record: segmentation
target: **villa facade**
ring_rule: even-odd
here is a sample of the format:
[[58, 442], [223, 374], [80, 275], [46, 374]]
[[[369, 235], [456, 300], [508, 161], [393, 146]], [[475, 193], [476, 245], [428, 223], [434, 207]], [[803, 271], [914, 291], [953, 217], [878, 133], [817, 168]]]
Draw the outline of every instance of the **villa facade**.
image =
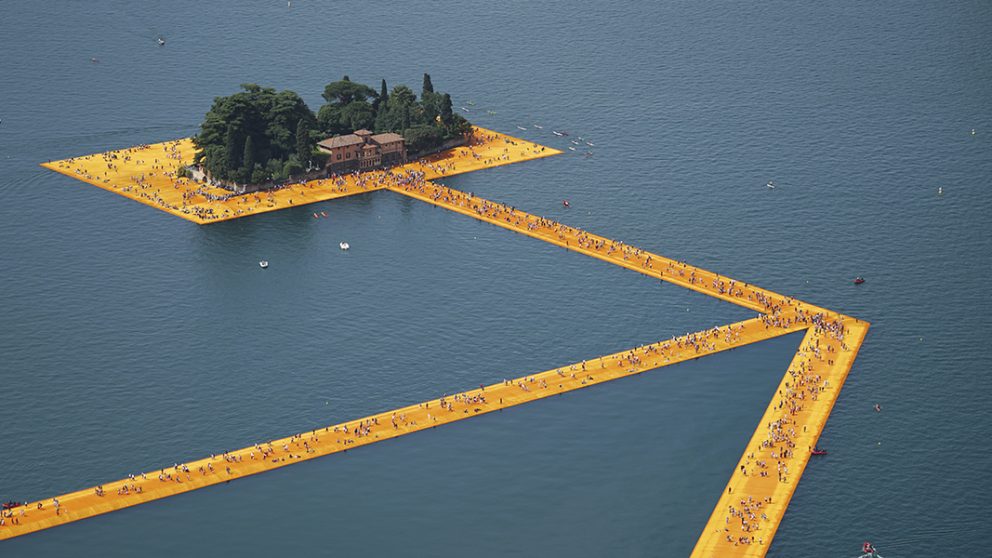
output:
[[373, 134], [371, 131], [362, 129], [350, 134], [327, 138], [317, 143], [319, 151], [329, 154], [325, 167], [329, 173], [340, 174], [358, 170], [362, 171], [375, 168], [407, 163], [405, 141], [402, 135], [394, 133]]

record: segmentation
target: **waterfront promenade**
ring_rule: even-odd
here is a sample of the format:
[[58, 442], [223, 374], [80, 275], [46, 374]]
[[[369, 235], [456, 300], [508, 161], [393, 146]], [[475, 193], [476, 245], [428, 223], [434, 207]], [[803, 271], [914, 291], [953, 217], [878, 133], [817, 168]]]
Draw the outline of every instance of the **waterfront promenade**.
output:
[[[310, 189], [314, 201], [321, 196], [339, 197], [375, 190], [388, 190], [756, 311], [757, 318], [668, 339], [617, 353], [351, 421], [153, 471], [43, 501], [32, 502], [11, 511], [0, 529], [1, 540], [325, 455], [593, 385], [789, 333], [806, 330], [805, 337], [732, 474], [695, 546], [692, 556], [765, 556], [867, 331], [868, 323], [790, 297], [526, 212], [438, 184], [432, 179], [559, 153], [555, 150], [478, 128], [472, 144], [391, 170], [337, 178], [328, 184], [298, 185]], [[179, 215], [201, 224], [278, 209], [305, 198], [282, 190], [277, 201], [221, 201], [205, 219], [203, 211]], [[190, 155], [180, 143], [172, 147], [158, 143], [164, 151], [175, 150], [178, 161]], [[52, 163], [69, 176], [78, 161]], [[235, 210], [222, 204], [237, 203]]]
[[808, 330], [806, 335], [732, 475], [696, 545], [692, 556], [764, 556], [778, 527], [868, 329], [868, 323], [709, 271], [497, 203], [427, 181], [411, 181], [390, 190], [529, 236], [760, 312], [758, 320], [768, 332]]
[[243, 448], [147, 471], [98, 486], [27, 504], [14, 510], [0, 529], [0, 539], [10, 538], [217, 484], [453, 422], [594, 385], [756, 342], [794, 331], [781, 328], [767, 329], [760, 319], [746, 321], [710, 329], [525, 376], [388, 411]]
[[425, 168], [428, 178], [437, 178], [560, 154], [560, 151], [482, 128], [475, 127], [468, 145], [441, 152], [396, 168], [392, 172], [380, 171], [347, 174], [335, 177], [290, 184], [279, 189], [247, 194], [235, 194], [228, 190], [202, 182], [179, 176], [179, 169], [193, 163], [195, 147], [191, 138], [186, 138], [43, 163], [41, 166], [201, 225], [213, 223], [375, 191], [386, 187], [392, 174], [411, 168]]

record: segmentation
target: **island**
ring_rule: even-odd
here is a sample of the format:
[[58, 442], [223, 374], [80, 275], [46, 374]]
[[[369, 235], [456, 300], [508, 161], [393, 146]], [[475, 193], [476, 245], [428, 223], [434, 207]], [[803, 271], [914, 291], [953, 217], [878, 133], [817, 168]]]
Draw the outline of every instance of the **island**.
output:
[[192, 165], [181, 170], [181, 174], [234, 192], [245, 193], [284, 187], [288, 182], [322, 178], [354, 171], [364, 171], [404, 164], [410, 158], [419, 158], [432, 153], [466, 144], [472, 129], [471, 123], [453, 111], [450, 94], [435, 91], [430, 75], [424, 73], [420, 99], [407, 85], [397, 85], [389, 92], [384, 78], [378, 90], [350, 80], [348, 76], [326, 85], [322, 96], [326, 102], [315, 115], [297, 93], [289, 90], [279, 91], [254, 84], [243, 84], [240, 92], [215, 99], [193, 140], [196, 150]]

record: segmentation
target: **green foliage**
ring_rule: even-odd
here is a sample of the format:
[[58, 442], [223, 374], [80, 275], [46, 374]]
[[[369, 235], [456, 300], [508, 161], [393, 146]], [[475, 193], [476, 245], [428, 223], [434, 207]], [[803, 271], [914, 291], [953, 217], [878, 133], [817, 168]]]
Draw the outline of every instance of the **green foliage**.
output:
[[355, 101], [365, 101], [370, 98], [375, 96], [375, 91], [370, 87], [350, 81], [346, 75], [342, 80], [326, 85], [322, 97], [329, 103], [333, 103], [343, 107]]
[[265, 88], [252, 84], [242, 84], [241, 91], [229, 96], [215, 98], [194, 140], [197, 149], [194, 159], [210, 176], [224, 180], [263, 182], [270, 179], [282, 180], [307, 168], [310, 163], [322, 166], [327, 156], [315, 150], [315, 140], [325, 136], [345, 134], [363, 128], [378, 132], [395, 132], [404, 135], [410, 152], [426, 151], [468, 132], [472, 128], [466, 119], [453, 112], [450, 95], [435, 91], [429, 74], [425, 74], [420, 101], [409, 87], [399, 84], [389, 91], [384, 79], [378, 92], [368, 86], [352, 82], [347, 77], [327, 85], [322, 93], [326, 102], [315, 115], [296, 93]]
[[291, 159], [285, 163], [282, 173], [285, 178], [289, 178], [303, 173], [304, 169], [303, 165], [298, 161], [294, 159]]
[[370, 104], [364, 101], [355, 100], [341, 108], [340, 120], [350, 131], [370, 128], [373, 126], [375, 115]]
[[299, 161], [305, 164], [310, 162], [315, 143], [311, 135], [309, 123], [301, 119], [296, 128], [296, 155]]
[[444, 130], [436, 126], [426, 125], [420, 125], [406, 129], [403, 134], [409, 151], [416, 152], [426, 150], [442, 143], [445, 139]]
[[451, 98], [449, 94], [445, 93], [442, 98], [440, 104], [439, 109], [439, 113], [442, 119], [446, 121], [450, 119], [453, 113], [452, 106], [452, 102]]
[[265, 172], [273, 181], [284, 181], [287, 177], [284, 173], [284, 163], [278, 159], [269, 159], [265, 166]]
[[[203, 166], [211, 176], [225, 180], [254, 181], [257, 176], [255, 162], [275, 159], [282, 162], [298, 152], [297, 129], [301, 123], [312, 129], [317, 124], [314, 115], [299, 96], [290, 90], [280, 92], [253, 84], [242, 84], [242, 91], [229, 96], [216, 98], [201, 125], [201, 131], [194, 139], [197, 150], [195, 162]], [[265, 175], [261, 181], [269, 179], [268, 166], [260, 171]]]
[[259, 183], [264, 182], [270, 178], [269, 174], [265, 170], [261, 168], [255, 168], [251, 173], [249, 178], [250, 182], [255, 184]]

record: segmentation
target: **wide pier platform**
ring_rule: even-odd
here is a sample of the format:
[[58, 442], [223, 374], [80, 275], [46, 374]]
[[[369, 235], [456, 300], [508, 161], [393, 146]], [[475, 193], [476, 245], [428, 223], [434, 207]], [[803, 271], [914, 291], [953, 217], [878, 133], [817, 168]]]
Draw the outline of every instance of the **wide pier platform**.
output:
[[[389, 183], [390, 173], [375, 171], [291, 184], [281, 189], [245, 194], [237, 194], [205, 182], [179, 176], [180, 169], [192, 163], [196, 147], [190, 137], [165, 142], [128, 148], [44, 163], [41, 166], [198, 224], [208, 224], [380, 190]], [[475, 126], [468, 145], [444, 151], [395, 169], [393, 173], [415, 168], [425, 171], [428, 179], [448, 176], [560, 154], [560, 151]]]
[[174, 171], [192, 159], [192, 144], [186, 139], [48, 163], [47, 167], [200, 224], [204, 224], [376, 190], [388, 190], [756, 311], [754, 319], [660, 340], [655, 343], [509, 380], [252, 446], [146, 472], [142, 474], [23, 505], [6, 512], [0, 530], [2, 540], [357, 447], [603, 383], [789, 333], [806, 331], [805, 337], [735, 468], [692, 552], [693, 557], [760, 557], [766, 554], [870, 324], [756, 286], [435, 183], [431, 179], [553, 155], [561, 152], [477, 127], [471, 145], [394, 169], [391, 173], [375, 172], [301, 184], [269, 194], [226, 197], [231, 193], [175, 178]]

